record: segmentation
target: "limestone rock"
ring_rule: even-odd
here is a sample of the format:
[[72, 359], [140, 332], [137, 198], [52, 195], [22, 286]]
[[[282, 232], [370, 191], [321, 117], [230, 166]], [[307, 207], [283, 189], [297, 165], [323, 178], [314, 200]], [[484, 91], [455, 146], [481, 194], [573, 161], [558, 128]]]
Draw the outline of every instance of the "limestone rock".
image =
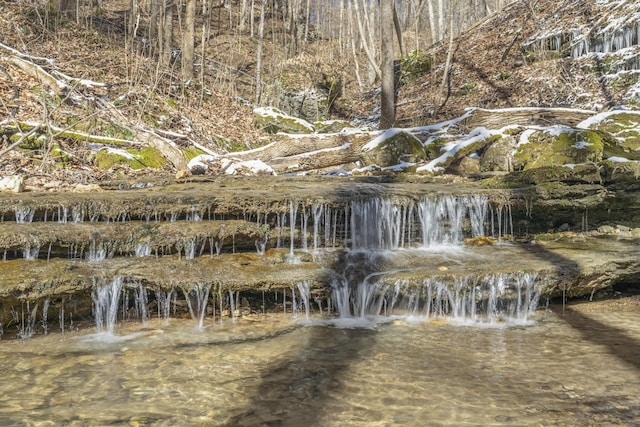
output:
[[423, 146], [420, 140], [410, 133], [396, 129], [391, 129], [384, 132], [376, 138], [364, 146], [360, 157], [360, 161], [363, 166], [376, 165], [383, 167], [393, 166], [403, 162], [415, 163], [426, 159], [426, 154]]
[[22, 193], [25, 189], [25, 181], [23, 176], [19, 175], [14, 175], [10, 176], [7, 176], [0, 179], [0, 191], [5, 192]]
[[305, 120], [288, 115], [283, 112], [282, 111], [272, 107], [255, 108], [253, 112], [255, 126], [265, 131], [265, 132], [274, 134], [279, 132], [293, 134], [307, 134], [314, 133], [315, 129], [310, 123]]
[[480, 172], [489, 172], [493, 171], [500, 172], [508, 172], [512, 171], [513, 160], [513, 156], [512, 154], [517, 144], [517, 142], [514, 137], [510, 135], [507, 135], [495, 141], [486, 148], [480, 159]]
[[73, 190], [73, 192], [77, 193], [96, 192], [100, 192], [105, 191], [97, 184], [78, 184]]

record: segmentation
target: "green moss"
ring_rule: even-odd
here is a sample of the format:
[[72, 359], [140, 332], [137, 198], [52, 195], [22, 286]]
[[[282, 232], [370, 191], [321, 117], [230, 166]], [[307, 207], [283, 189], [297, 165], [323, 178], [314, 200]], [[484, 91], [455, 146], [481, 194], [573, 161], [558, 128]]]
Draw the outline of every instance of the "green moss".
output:
[[416, 78], [421, 76], [430, 72], [433, 64], [433, 58], [429, 55], [424, 53], [420, 50], [414, 50], [405, 57], [400, 60], [400, 65], [401, 75], [400, 79], [401, 83], [406, 83], [416, 79]]
[[59, 165], [63, 166], [69, 163], [71, 159], [70, 154], [63, 150], [63, 148], [58, 144], [54, 144], [51, 148], [51, 154], [55, 162]]
[[612, 115], [595, 125], [594, 128], [602, 132], [608, 133], [611, 137], [609, 148], [612, 149], [617, 146], [625, 153], [636, 151], [640, 151], [640, 114], [636, 114], [625, 112]]
[[104, 170], [108, 169], [116, 165], [127, 165], [134, 169], [152, 168], [159, 169], [163, 168], [167, 163], [160, 151], [152, 147], [147, 147], [140, 149], [127, 149], [126, 151], [134, 157], [132, 158], [128, 158], [115, 152], [110, 152], [106, 149], [100, 150], [96, 155], [94, 162], [97, 167]]
[[597, 132], [587, 130], [583, 131], [568, 131], [555, 135], [540, 130], [529, 137], [529, 143], [519, 145], [514, 158], [514, 167], [524, 170], [552, 166], [561, 166], [565, 164], [575, 164], [601, 161], [604, 149], [604, 143], [601, 135]]
[[188, 162], [189, 161], [199, 155], [206, 154], [206, 152], [196, 147], [191, 146], [181, 150], [182, 154]]

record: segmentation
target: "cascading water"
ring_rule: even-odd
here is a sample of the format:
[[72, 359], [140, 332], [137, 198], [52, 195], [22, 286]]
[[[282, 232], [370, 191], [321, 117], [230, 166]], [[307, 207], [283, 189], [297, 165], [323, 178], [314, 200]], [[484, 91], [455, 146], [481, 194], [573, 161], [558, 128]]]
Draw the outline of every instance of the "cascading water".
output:
[[202, 329], [204, 326], [204, 320], [206, 312], [207, 303], [210, 290], [210, 285], [196, 284], [190, 289], [182, 289], [185, 296], [191, 317], [197, 324], [197, 329]]
[[446, 318], [461, 322], [496, 324], [503, 321], [512, 324], [525, 324], [536, 309], [539, 301], [540, 287], [535, 274], [525, 273], [511, 273], [484, 276], [480, 277], [468, 276], [446, 279], [425, 279], [420, 286], [411, 285], [407, 281], [399, 280], [390, 285], [381, 280], [375, 281], [373, 273], [355, 286], [343, 282], [333, 283], [332, 303], [341, 317], [372, 317], [398, 315], [429, 319]]
[[109, 334], [113, 333], [117, 319], [118, 308], [122, 289], [123, 281], [121, 277], [117, 277], [109, 284], [95, 286], [92, 296], [93, 304], [93, 308], [96, 325], [98, 332], [105, 332]]
[[[423, 198], [414, 204], [400, 206], [387, 199], [377, 199], [351, 202], [351, 247], [356, 251], [346, 251], [341, 271], [331, 284], [332, 303], [340, 317], [373, 317], [397, 314], [430, 318], [445, 316], [460, 321], [483, 322], [494, 323], [504, 321], [519, 323], [526, 322], [538, 305], [539, 287], [536, 275], [524, 273], [499, 274], [479, 277], [472, 275], [453, 278], [425, 279], [421, 286], [410, 285], [405, 281], [398, 281], [393, 284], [386, 283], [384, 267], [385, 257], [397, 249], [409, 247], [412, 241], [421, 248], [432, 248], [444, 245], [451, 248], [460, 247], [464, 237], [483, 236], [488, 212], [488, 199], [483, 196], [443, 196], [436, 198]], [[503, 222], [500, 215], [497, 222]]]

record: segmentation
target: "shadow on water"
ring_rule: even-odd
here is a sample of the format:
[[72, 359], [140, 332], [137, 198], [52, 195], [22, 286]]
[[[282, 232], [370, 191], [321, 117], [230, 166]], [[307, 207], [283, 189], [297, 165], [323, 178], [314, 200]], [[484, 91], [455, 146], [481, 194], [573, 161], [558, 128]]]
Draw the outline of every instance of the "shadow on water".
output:
[[[565, 295], [562, 300], [563, 308], [559, 315], [567, 324], [579, 332], [586, 341], [605, 347], [610, 354], [640, 370], [640, 342], [628, 335], [621, 329], [607, 325], [565, 305]], [[547, 249], [540, 245], [526, 245], [525, 248], [534, 255], [553, 264], [560, 280], [577, 277], [580, 271], [580, 266], [574, 261], [567, 257]]]
[[[348, 386], [344, 378], [351, 365], [360, 359], [375, 346], [377, 330], [368, 327], [340, 328], [326, 325], [314, 326], [309, 325], [300, 330], [300, 339], [304, 341], [297, 349], [262, 369], [260, 382], [249, 404], [224, 425], [229, 426], [283, 426], [320, 425], [325, 417], [331, 415], [324, 413], [324, 409], [340, 398], [342, 391]], [[384, 270], [383, 259], [370, 252], [345, 250], [337, 259], [324, 279], [324, 283], [341, 283], [345, 286], [351, 286], [352, 296], [355, 291], [354, 285], [362, 282], [367, 276]], [[379, 194], [366, 194], [371, 197]]]

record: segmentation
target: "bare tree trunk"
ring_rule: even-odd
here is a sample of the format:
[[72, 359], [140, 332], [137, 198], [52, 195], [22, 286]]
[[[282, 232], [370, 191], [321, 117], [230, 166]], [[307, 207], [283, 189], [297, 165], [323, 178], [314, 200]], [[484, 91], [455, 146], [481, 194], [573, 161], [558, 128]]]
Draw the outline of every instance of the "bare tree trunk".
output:
[[394, 71], [394, 11], [393, 0], [380, 0], [381, 58], [382, 86], [381, 89], [381, 115], [379, 129], [387, 129], [394, 126], [395, 120], [395, 94]]
[[437, 98], [434, 104], [434, 116], [437, 115], [438, 111], [442, 106], [441, 104], [443, 101], [445, 89], [448, 83], [452, 58], [453, 54], [453, 48], [454, 32], [453, 30], [454, 12], [456, 4], [456, 0], [450, 0], [449, 7], [449, 43], [447, 55], [441, 83], [439, 89]]
[[162, 11], [163, 24], [161, 29], [162, 39], [160, 60], [162, 65], [166, 67], [170, 66], [173, 48], [173, 15], [174, 7], [173, 0], [165, 0]]
[[428, 9], [429, 23], [431, 35], [431, 44], [435, 44], [439, 40], [440, 36], [438, 31], [433, 3], [434, 0], [427, 0]]
[[377, 78], [381, 78], [382, 73], [377, 63], [375, 56], [367, 39], [363, 23], [362, 14], [359, 7], [359, 0], [355, 0], [354, 5], [355, 19], [356, 21], [361, 43], [367, 57], [371, 66], [375, 73]]
[[262, 67], [262, 55], [264, 34], [265, 12], [265, 4], [267, 0], [261, 0], [261, 5], [260, 20], [258, 32], [258, 46], [257, 51], [256, 74], [256, 105], [259, 105], [262, 93], [261, 69]]
[[239, 26], [238, 28], [241, 32], [245, 30], [246, 20], [247, 11], [248, 5], [248, 0], [242, 0], [241, 4], [240, 19]]
[[196, 4], [197, 0], [186, 0], [185, 21], [185, 26], [182, 43], [182, 75], [185, 80], [193, 79], [194, 75], [194, 59], [195, 37], [195, 26]]
[[161, 4], [162, 0], [151, 0], [150, 8], [149, 31], [149, 42], [151, 47], [155, 51], [157, 44], [159, 32], [159, 26], [161, 25], [159, 21], [160, 12]]

